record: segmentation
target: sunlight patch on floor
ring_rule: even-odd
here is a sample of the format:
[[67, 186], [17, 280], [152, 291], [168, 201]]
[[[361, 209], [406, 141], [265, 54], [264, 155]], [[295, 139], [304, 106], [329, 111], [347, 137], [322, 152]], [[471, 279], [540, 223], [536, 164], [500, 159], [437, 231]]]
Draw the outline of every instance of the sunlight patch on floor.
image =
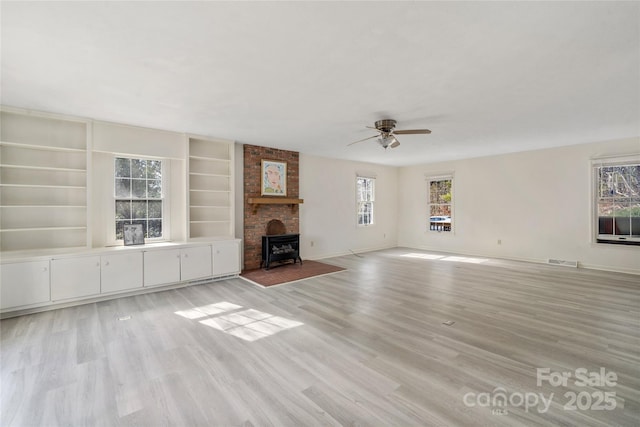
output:
[[409, 253], [401, 255], [405, 257], [417, 258], [435, 260], [440, 259], [444, 257], [443, 255], [430, 254], [418, 253]]
[[468, 257], [453, 256], [449, 256], [441, 259], [443, 261], [461, 262], [470, 263], [480, 264], [488, 261], [488, 259], [487, 259]]
[[174, 312], [176, 314], [189, 319], [196, 319], [208, 316], [222, 313], [242, 308], [241, 306], [226, 302], [220, 302], [222, 303], [211, 304], [186, 310]]
[[441, 255], [437, 254], [419, 253], [408, 253], [400, 256], [406, 257], [433, 260], [437, 260], [453, 262], [459, 262], [479, 264], [483, 263], [488, 261], [488, 259], [478, 258], [473, 257], [451, 256]]
[[199, 320], [199, 323], [247, 341], [253, 341], [273, 335], [284, 330], [303, 325], [303, 323], [276, 316], [253, 309], [249, 309], [237, 311], [245, 307], [226, 302], [221, 303], [211, 304], [186, 310], [175, 311], [175, 314], [191, 320], [200, 319], [204, 317], [208, 317], [207, 319]]

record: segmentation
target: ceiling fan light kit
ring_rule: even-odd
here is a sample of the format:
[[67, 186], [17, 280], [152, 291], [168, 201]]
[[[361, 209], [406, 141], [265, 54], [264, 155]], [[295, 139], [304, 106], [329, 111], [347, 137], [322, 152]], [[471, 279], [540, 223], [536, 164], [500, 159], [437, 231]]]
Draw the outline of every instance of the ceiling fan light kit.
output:
[[390, 148], [394, 148], [400, 145], [400, 142], [392, 135], [388, 136], [381, 136], [378, 140], [379, 144], [385, 149]]
[[424, 134], [431, 134], [431, 131], [427, 129], [401, 130], [394, 130], [396, 124], [396, 120], [390, 119], [382, 119], [375, 122], [375, 128], [371, 128], [378, 131], [380, 135], [377, 135], [353, 142], [347, 145], [352, 145], [369, 139], [378, 138], [378, 142], [384, 149], [397, 147], [401, 144], [395, 135]]

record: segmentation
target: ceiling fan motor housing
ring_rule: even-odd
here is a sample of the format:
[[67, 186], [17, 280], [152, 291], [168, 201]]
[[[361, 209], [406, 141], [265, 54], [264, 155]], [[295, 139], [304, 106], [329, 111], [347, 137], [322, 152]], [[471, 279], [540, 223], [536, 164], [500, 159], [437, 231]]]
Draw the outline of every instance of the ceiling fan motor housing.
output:
[[396, 121], [392, 119], [383, 119], [375, 122], [375, 127], [380, 131], [388, 134], [389, 133], [393, 130], [396, 124]]
[[[393, 132], [397, 121], [392, 119], [382, 119], [375, 122], [375, 128], [379, 133], [379, 135], [369, 137], [347, 144], [350, 145], [375, 138], [377, 138], [380, 145], [384, 148], [395, 148], [401, 144], [396, 137], [396, 134], [408, 135], [415, 134], [430, 134], [431, 130], [425, 129], [399, 130]], [[366, 127], [373, 129], [369, 126]]]

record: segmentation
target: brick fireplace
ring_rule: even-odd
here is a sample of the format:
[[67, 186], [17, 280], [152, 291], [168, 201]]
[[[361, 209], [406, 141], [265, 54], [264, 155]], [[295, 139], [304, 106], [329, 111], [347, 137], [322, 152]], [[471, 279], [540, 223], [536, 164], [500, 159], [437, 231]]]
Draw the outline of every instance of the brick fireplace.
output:
[[273, 160], [287, 163], [287, 198], [299, 198], [299, 153], [295, 152], [265, 147], [249, 145], [244, 145], [244, 269], [260, 268], [261, 256], [262, 236], [266, 234], [266, 227], [268, 222], [273, 219], [277, 219], [283, 222], [288, 233], [299, 233], [299, 213], [298, 206], [293, 207], [288, 204], [263, 204], [256, 208], [249, 203], [249, 198], [261, 198], [261, 160]]

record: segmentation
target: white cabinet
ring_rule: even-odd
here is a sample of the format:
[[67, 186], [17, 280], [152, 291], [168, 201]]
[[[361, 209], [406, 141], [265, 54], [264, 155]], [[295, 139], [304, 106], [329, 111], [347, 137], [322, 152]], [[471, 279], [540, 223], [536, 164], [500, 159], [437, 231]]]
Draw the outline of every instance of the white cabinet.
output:
[[124, 253], [101, 255], [101, 292], [106, 293], [130, 290], [143, 287], [143, 254], [140, 250], [139, 252]]
[[55, 302], [59, 300], [69, 299], [100, 294], [101, 261], [99, 256], [89, 256], [69, 258], [61, 258], [51, 260], [51, 300]]
[[213, 275], [216, 276], [240, 273], [240, 240], [229, 240], [227, 241], [217, 241], [213, 243]]
[[180, 273], [181, 253], [181, 249], [163, 249], [159, 250], [148, 251], [144, 252], [144, 286], [155, 286], [173, 283], [180, 281]]
[[209, 277], [212, 277], [212, 253], [211, 246], [207, 245], [181, 249], [181, 280], [185, 281]]
[[179, 249], [175, 248], [169, 249], [161, 249], [144, 252], [144, 286], [155, 286], [169, 284], [182, 281], [186, 281], [204, 278], [212, 276], [212, 251], [210, 245], [203, 245], [199, 246], [187, 247]]
[[129, 248], [108, 248], [75, 253], [58, 254], [53, 258], [17, 258], [13, 260], [4, 259], [0, 266], [0, 308], [3, 313], [25, 309], [48, 306], [54, 307], [57, 302], [71, 303], [76, 301], [80, 303], [88, 297], [99, 297], [103, 294], [105, 299], [124, 292], [141, 291], [145, 288], [171, 285], [203, 279], [219, 278], [240, 273], [240, 239], [209, 242], [195, 243]]
[[49, 260], [35, 261], [0, 264], [0, 308], [4, 309], [48, 302], [50, 298], [49, 271]]

